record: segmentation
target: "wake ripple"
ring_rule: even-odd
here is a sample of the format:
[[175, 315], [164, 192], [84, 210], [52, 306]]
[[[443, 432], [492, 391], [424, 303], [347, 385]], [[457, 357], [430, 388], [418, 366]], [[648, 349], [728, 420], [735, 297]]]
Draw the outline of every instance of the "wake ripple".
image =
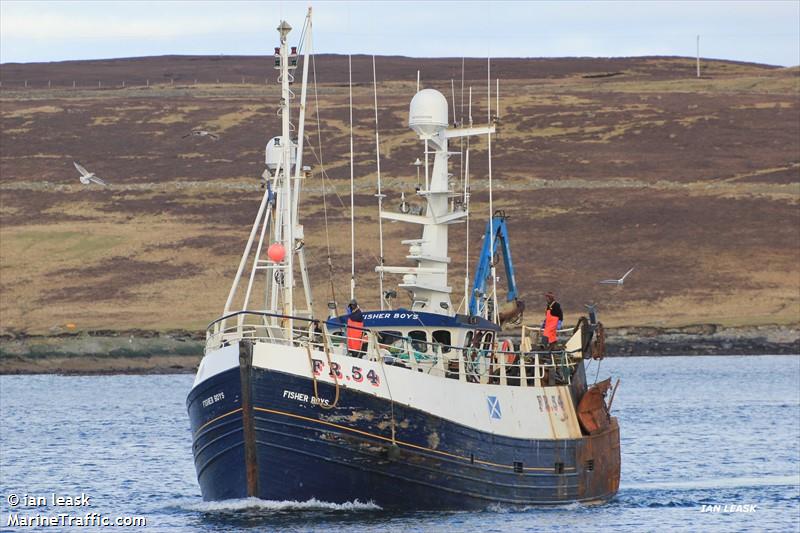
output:
[[179, 506], [185, 510], [207, 513], [220, 513], [255, 510], [277, 512], [302, 511], [340, 511], [344, 512], [381, 510], [381, 507], [372, 502], [361, 502], [357, 500], [339, 504], [312, 499], [303, 502], [293, 501], [283, 501], [263, 500], [253, 497], [247, 498], [221, 501], [193, 503]]
[[620, 491], [629, 490], [692, 490], [761, 487], [794, 486], [800, 485], [800, 475], [796, 476], [774, 476], [752, 477], [715, 478], [672, 481], [662, 481], [627, 484], [623, 483], [620, 487]]

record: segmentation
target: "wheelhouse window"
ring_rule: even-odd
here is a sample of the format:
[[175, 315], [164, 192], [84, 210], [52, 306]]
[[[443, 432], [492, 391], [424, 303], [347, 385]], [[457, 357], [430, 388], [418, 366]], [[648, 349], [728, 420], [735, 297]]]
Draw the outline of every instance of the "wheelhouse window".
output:
[[442, 353], [448, 353], [451, 349], [452, 342], [451, 333], [449, 330], [437, 330], [432, 333], [432, 337], [433, 343], [437, 343], [441, 345], [441, 349]]
[[388, 330], [384, 331], [380, 331], [376, 332], [377, 341], [379, 345], [382, 345], [388, 347], [392, 346], [402, 348], [402, 343], [403, 335], [399, 331]]
[[416, 351], [421, 352], [427, 352], [427, 335], [425, 331], [419, 330], [414, 330], [409, 332], [409, 336], [411, 339], [412, 348]]
[[492, 331], [487, 331], [484, 336], [483, 339], [483, 350], [484, 350], [488, 351], [492, 349], [493, 335]]

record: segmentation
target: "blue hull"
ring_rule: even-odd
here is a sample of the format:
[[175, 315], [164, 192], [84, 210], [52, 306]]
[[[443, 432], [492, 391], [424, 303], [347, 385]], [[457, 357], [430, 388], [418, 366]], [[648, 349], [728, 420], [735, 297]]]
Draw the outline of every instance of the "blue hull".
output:
[[[311, 402], [313, 388], [311, 379], [253, 367], [251, 377], [250, 401], [255, 439], [253, 470], [257, 478], [248, 485], [243, 427], [248, 409], [243, 410], [240, 368], [228, 370], [200, 383], [186, 399], [193, 433], [193, 450], [199, 483], [205, 500], [223, 500], [254, 495], [262, 499], [307, 501], [312, 498], [328, 502], [371, 501], [385, 508], [428, 509], [484, 508], [490, 504], [541, 505], [583, 501], [601, 502], [611, 499], [618, 489], [620, 465], [618, 425], [615, 418], [606, 432], [578, 439], [544, 440], [517, 439], [481, 432], [369, 394], [342, 389], [335, 409], [325, 410]], [[335, 387], [318, 382], [319, 397], [334, 402]], [[305, 398], [290, 398], [286, 391], [308, 394]]]

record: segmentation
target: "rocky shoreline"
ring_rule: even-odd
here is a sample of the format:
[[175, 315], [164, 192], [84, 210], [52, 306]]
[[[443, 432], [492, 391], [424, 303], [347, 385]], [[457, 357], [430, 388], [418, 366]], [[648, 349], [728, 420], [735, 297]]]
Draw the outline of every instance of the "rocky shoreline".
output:
[[608, 356], [651, 356], [686, 355], [771, 355], [800, 354], [800, 328], [793, 326], [768, 325], [732, 328], [713, 324], [701, 324], [675, 328], [637, 327], [622, 327], [607, 330], [606, 343]]
[[[5, 332], [0, 335], [0, 374], [26, 374], [41, 373], [64, 374], [108, 374], [189, 373], [194, 372], [201, 358], [205, 342], [204, 332], [178, 330], [162, 332], [142, 330], [113, 331], [97, 330], [93, 331], [67, 332], [51, 335], [30, 335], [20, 332]], [[711, 324], [703, 324], [674, 328], [640, 327], [607, 328], [606, 333], [607, 357], [694, 355], [759, 355], [800, 354], [800, 327], [772, 325], [732, 328]]]

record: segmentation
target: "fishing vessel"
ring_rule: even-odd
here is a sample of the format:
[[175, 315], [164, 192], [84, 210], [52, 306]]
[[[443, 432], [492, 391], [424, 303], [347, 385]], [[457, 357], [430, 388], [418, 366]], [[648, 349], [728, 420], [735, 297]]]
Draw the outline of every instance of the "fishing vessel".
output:
[[[600, 326], [593, 311], [579, 321], [556, 347], [541, 348], [528, 327], [513, 337], [502, 330], [496, 291], [489, 297], [472, 287], [470, 308], [460, 315], [452, 302], [448, 278], [450, 226], [464, 221], [469, 212], [469, 186], [457, 191], [448, 175], [449, 143], [456, 139], [494, 135], [496, 124], [451, 126], [446, 97], [432, 88], [419, 89], [410, 103], [408, 125], [420, 139], [424, 183], [416, 193], [425, 206], [418, 214], [383, 209], [383, 192], [378, 188], [379, 220], [393, 220], [409, 226], [407, 266], [376, 265], [380, 283], [380, 308], [341, 315], [331, 311], [321, 318], [314, 316], [299, 199], [304, 182], [314, 175], [303, 159], [310, 45], [301, 42], [302, 56], [287, 41], [292, 27], [281, 21], [274, 61], [281, 87], [281, 133], [267, 143], [264, 193], [222, 315], [208, 326], [204, 355], [187, 399], [198, 482], [205, 501], [252, 497], [280, 501], [371, 502], [388, 509], [463, 509], [502, 505], [538, 505], [609, 501], [617, 492], [620, 475], [619, 426], [605, 399], [611, 381], [588, 385], [584, 361], [600, 354]], [[489, 253], [475, 277], [495, 276], [496, 220], [490, 219], [486, 235]], [[384, 291], [385, 278], [399, 276], [398, 290], [410, 296], [407, 307], [391, 306], [393, 291]], [[290, 120], [295, 95], [290, 87], [301, 59], [302, 77], [296, 127]], [[311, 39], [310, 10], [302, 34]]]

